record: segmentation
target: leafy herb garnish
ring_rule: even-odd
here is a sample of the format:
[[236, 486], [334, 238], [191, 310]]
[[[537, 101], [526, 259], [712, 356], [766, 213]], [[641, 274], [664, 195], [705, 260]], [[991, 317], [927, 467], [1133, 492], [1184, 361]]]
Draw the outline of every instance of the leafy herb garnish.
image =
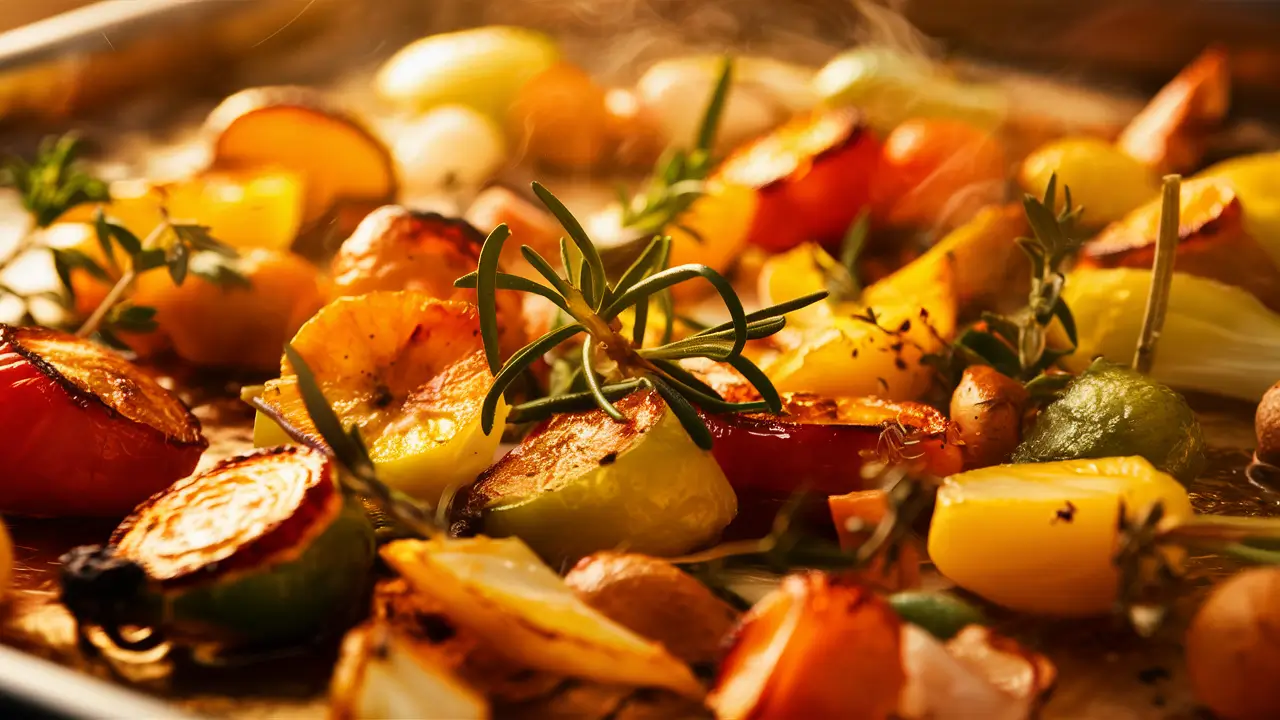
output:
[[[747, 340], [770, 336], [785, 326], [784, 314], [824, 299], [825, 291], [748, 314], [726, 277], [705, 265], [689, 264], [666, 268], [671, 238], [657, 236], [617, 282], [609, 282], [596, 247], [564, 205], [542, 185], [534, 183], [533, 191], [564, 227], [571, 241], [563, 243], [568, 259], [565, 278], [559, 275], [547, 260], [527, 245], [520, 248], [524, 257], [547, 281], [547, 285], [498, 271], [498, 259], [509, 232], [503, 224], [490, 233], [481, 250], [477, 271], [456, 280], [456, 287], [476, 288], [482, 339], [494, 382], [482, 405], [481, 428], [487, 433], [492, 430], [500, 397], [530, 364], [560, 344], [584, 334], [579, 351], [587, 390], [516, 405], [509, 419], [518, 422], [543, 418], [558, 412], [578, 411], [597, 407], [619, 422], [625, 419], [612, 403], [638, 389], [647, 388], [659, 392], [698, 446], [708, 450], [713, 439], [695, 407], [711, 412], [781, 412], [781, 398], [764, 374], [741, 354]], [[676, 284], [697, 278], [707, 280], [721, 296], [731, 321], [652, 348], [642, 348], [650, 300]], [[502, 363], [499, 354], [495, 291], [502, 289], [533, 293], [552, 301], [568, 316], [569, 322], [547, 332]], [[761, 401], [730, 403], [678, 365], [679, 360], [699, 357], [724, 362], [738, 370], [757, 390]], [[622, 336], [618, 315], [634, 307], [636, 325], [631, 339]], [[569, 247], [581, 255], [581, 263], [572, 261]], [[673, 312], [665, 312], [667, 324], [673, 322]]]
[[[248, 287], [249, 281], [232, 263], [238, 255], [235, 249], [214, 239], [206, 226], [173, 222], [162, 208], [162, 222], [143, 240], [139, 240], [131, 231], [107, 217], [101, 208], [96, 213], [94, 222], [97, 238], [110, 271], [82, 253], [68, 254], [67, 250], [53, 249], [55, 266], [69, 297], [74, 297], [70, 277], [72, 268], [79, 268], [104, 281], [114, 278], [115, 282], [103, 300], [78, 329], [77, 334], [82, 337], [96, 334], [110, 344], [119, 344], [113, 331], [146, 332], [155, 328], [153, 307], [129, 306], [124, 313], [118, 307], [140, 274], [164, 268], [176, 286], [182, 286], [191, 270], [203, 279], [222, 285]], [[116, 250], [120, 251], [126, 263], [116, 260]]]
[[[717, 80], [706, 108], [691, 150], [671, 148], [659, 159], [644, 191], [630, 198], [624, 190], [619, 193], [624, 227], [645, 236], [656, 234], [678, 219], [704, 191], [704, 182], [713, 167], [713, 150], [718, 129], [732, 82], [733, 61], [727, 56], [721, 62]], [[697, 232], [687, 227], [676, 225], [696, 239], [701, 240]]]
[[32, 217], [37, 228], [44, 228], [50, 225], [72, 208], [84, 204], [108, 201], [109, 195], [106, 183], [92, 176], [76, 163], [81, 145], [80, 139], [74, 133], [55, 138], [50, 137], [41, 142], [34, 159], [29, 162], [19, 157], [8, 158], [0, 169], [4, 185], [15, 188], [20, 194], [23, 206]]
[[[1050, 375], [1037, 380], [1060, 359], [1074, 352], [1079, 340], [1074, 319], [1061, 295], [1065, 280], [1065, 264], [1078, 253], [1084, 239], [1075, 229], [1075, 223], [1083, 209], [1072, 205], [1070, 190], [1064, 186], [1064, 209], [1055, 215], [1057, 176], [1051, 176], [1043, 200], [1026, 194], [1023, 204], [1034, 237], [1018, 238], [1017, 243], [1030, 260], [1032, 285], [1027, 306], [1010, 315], [986, 312], [982, 314], [983, 327], [970, 328], [956, 340], [947, 356], [930, 358], [955, 382], [965, 366], [972, 364], [987, 364], [1009, 377], [1030, 383], [1039, 382], [1039, 387], [1048, 389], [1058, 384]], [[1065, 347], [1049, 347], [1048, 330], [1056, 317], [1070, 344]]]
[[831, 267], [822, 267], [826, 280], [826, 287], [829, 293], [828, 300], [833, 303], [857, 300], [863, 291], [857, 272], [857, 262], [865, 247], [870, 227], [870, 214], [865, 208], [848, 229], [841, 243], [839, 264]]

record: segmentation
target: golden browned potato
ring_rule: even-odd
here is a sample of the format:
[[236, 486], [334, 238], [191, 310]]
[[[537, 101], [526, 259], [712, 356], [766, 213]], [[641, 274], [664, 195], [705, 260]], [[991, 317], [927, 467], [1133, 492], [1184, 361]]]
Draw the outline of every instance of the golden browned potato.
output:
[[1255, 427], [1257, 439], [1256, 457], [1263, 462], [1275, 465], [1280, 464], [1280, 381], [1267, 391], [1257, 407], [1255, 419]]
[[960, 383], [953, 393], [950, 406], [950, 419], [958, 429], [965, 469], [985, 467], [1005, 462], [1020, 442], [1022, 419], [1029, 397], [1028, 391], [1021, 383], [986, 365], [974, 365], [965, 369]]
[[565, 581], [586, 603], [611, 619], [643, 636], [661, 643], [675, 656], [691, 664], [716, 663], [721, 656], [722, 642], [732, 627], [737, 614], [732, 607], [709, 591], [707, 587], [666, 561], [640, 554], [605, 551], [585, 557], [565, 576]]
[[[335, 297], [362, 295], [370, 292], [406, 290], [425, 293], [440, 300], [459, 300], [475, 304], [475, 290], [454, 288], [454, 280], [476, 270], [484, 235], [465, 220], [429, 213], [415, 212], [400, 206], [387, 205], [368, 215], [339, 249], [331, 264]], [[497, 297], [500, 344], [505, 355], [523, 347], [525, 338], [521, 295], [513, 291], [499, 291]]]

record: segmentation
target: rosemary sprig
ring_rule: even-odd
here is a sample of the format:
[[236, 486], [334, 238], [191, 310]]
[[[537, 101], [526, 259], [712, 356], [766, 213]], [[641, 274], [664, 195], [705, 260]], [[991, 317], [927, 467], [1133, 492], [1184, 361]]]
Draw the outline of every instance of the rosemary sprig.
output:
[[[1069, 188], [1063, 187], [1064, 209], [1055, 215], [1057, 184], [1056, 175], [1051, 177], [1042, 200], [1030, 195], [1024, 196], [1023, 206], [1034, 236], [1018, 238], [1016, 242], [1030, 260], [1032, 285], [1027, 306], [1010, 315], [983, 313], [982, 318], [984, 326], [967, 329], [953, 344], [948, 355], [932, 358], [952, 380], [956, 382], [965, 365], [987, 364], [1009, 377], [1026, 382], [1034, 382], [1060, 359], [1074, 352], [1078, 342], [1077, 328], [1070, 310], [1061, 296], [1065, 281], [1065, 264], [1077, 254], [1085, 238], [1076, 231], [1076, 222], [1084, 208], [1073, 206]], [[1047, 330], [1056, 318], [1069, 340], [1067, 347], [1049, 347]], [[1054, 386], [1056, 381], [1044, 381], [1041, 386], [1047, 389]]]
[[[704, 182], [713, 167], [713, 150], [718, 129], [732, 82], [733, 59], [726, 56], [721, 62], [716, 83], [709, 99], [691, 150], [670, 148], [659, 160], [644, 190], [630, 198], [624, 189], [619, 192], [624, 228], [635, 231], [642, 237], [659, 233], [673, 222], [678, 223], [680, 217], [704, 191]], [[701, 239], [698, 233], [687, 227], [679, 226], [696, 239]]]
[[[324, 441], [323, 445], [319, 445], [285, 424], [281, 426], [295, 442], [326, 452], [342, 467], [337, 477], [343, 488], [358, 497], [369, 501], [392, 517], [408, 530], [422, 537], [432, 537], [445, 533], [446, 527], [442, 513], [388, 486], [378, 479], [375, 466], [357, 426], [345, 428], [329, 402], [306, 361], [290, 344], [285, 343], [284, 352], [297, 377], [297, 386], [313, 425]], [[249, 402], [260, 410], [270, 411], [257, 397]]]
[[1155, 350], [1167, 311], [1173, 275], [1176, 249], [1179, 238], [1181, 177], [1176, 174], [1163, 177], [1161, 214], [1152, 273], [1151, 287], [1146, 306], [1139, 341], [1133, 362], [1134, 370], [1149, 375], [1155, 358]]
[[[532, 362], [563, 343], [585, 333], [580, 346], [581, 371], [587, 390], [517, 405], [512, 410], [514, 420], [529, 421], [594, 405], [618, 422], [626, 419], [612, 403], [643, 387], [659, 392], [698, 446], [708, 450], [713, 440], [697, 409], [709, 412], [781, 412], [781, 398], [763, 373], [740, 354], [748, 340], [772, 335], [785, 325], [784, 314], [825, 298], [825, 292], [748, 314], [726, 277], [705, 265], [689, 264], [667, 268], [670, 239], [657, 236], [617, 282], [609, 282], [597, 249], [579, 223], [550, 191], [534, 182], [534, 192], [564, 227], [572, 242], [563, 242], [567, 273], [562, 277], [533, 248], [522, 246], [521, 253], [548, 282], [547, 286], [498, 272], [498, 259], [509, 232], [503, 225], [491, 232], [481, 250], [477, 271], [456, 280], [456, 287], [476, 288], [483, 345], [495, 380], [482, 405], [481, 424], [486, 433], [492, 430], [499, 398]], [[675, 284], [700, 278], [710, 283], [720, 296], [731, 321], [652, 348], [641, 348], [650, 298], [661, 297]], [[530, 292], [552, 300], [567, 316], [570, 321], [549, 331], [502, 363], [499, 355], [495, 292], [502, 289]], [[761, 401], [732, 403], [679, 369], [678, 360], [698, 357], [729, 363], [743, 373], [760, 393]], [[623, 337], [618, 315], [635, 307], [635, 330], [632, 338]], [[670, 324], [675, 314], [667, 310], [664, 314]]]

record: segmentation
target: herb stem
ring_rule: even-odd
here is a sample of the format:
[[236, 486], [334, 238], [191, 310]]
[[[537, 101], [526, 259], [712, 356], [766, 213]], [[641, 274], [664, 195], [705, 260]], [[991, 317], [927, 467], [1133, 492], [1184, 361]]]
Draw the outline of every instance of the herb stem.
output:
[[[131, 287], [139, 274], [136, 267], [131, 266], [129, 270], [123, 273], [104, 298], [76, 332], [76, 337], [86, 337], [94, 333], [100, 328], [108, 313]], [[162, 209], [163, 219], [142, 242], [142, 248], [151, 249], [171, 226], [167, 212]]]
[[1174, 268], [1175, 254], [1179, 234], [1181, 177], [1177, 175], [1167, 175], [1163, 179], [1161, 214], [1152, 273], [1151, 286], [1144, 315], [1140, 337], [1133, 361], [1134, 370], [1146, 374], [1150, 373], [1154, 362], [1156, 348], [1167, 312]]

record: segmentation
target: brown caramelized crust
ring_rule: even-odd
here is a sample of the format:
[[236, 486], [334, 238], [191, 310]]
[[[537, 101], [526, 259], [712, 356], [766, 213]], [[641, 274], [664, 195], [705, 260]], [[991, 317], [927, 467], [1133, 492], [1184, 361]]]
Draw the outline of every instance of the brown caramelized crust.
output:
[[415, 212], [400, 206], [387, 205], [368, 215], [341, 247], [331, 264], [334, 283], [345, 294], [354, 295], [376, 290], [425, 290], [447, 300], [456, 292], [462, 300], [464, 291], [453, 288], [453, 280], [476, 269], [484, 236], [466, 220], [429, 213]]
[[817, 111], [797, 117], [776, 130], [740, 148], [724, 161], [718, 173], [719, 177], [733, 183], [761, 189], [805, 174], [813, 163], [858, 141], [865, 130], [859, 112], [852, 107], [833, 110]]
[[571, 483], [575, 478], [604, 464], [615, 462], [620, 455], [635, 445], [666, 413], [666, 405], [655, 391], [638, 391], [614, 403], [618, 410], [627, 418], [627, 422], [616, 422], [599, 409], [556, 415], [529, 434], [520, 444], [482, 474], [471, 488], [467, 506], [468, 512], [479, 512], [495, 499], [507, 499], [557, 490]]
[[[1280, 270], [1264, 247], [1246, 229], [1244, 218], [1246, 212], [1234, 190], [1226, 181], [1210, 178], [1186, 182], [1182, 188], [1182, 203], [1178, 230], [1177, 271], [1216, 280], [1248, 290], [1273, 310], [1280, 310]], [[1153, 203], [1133, 213], [1124, 220], [1113, 224], [1084, 246], [1080, 263], [1082, 267], [1129, 268], [1150, 268], [1154, 260], [1160, 213], [1158, 203]]]
[[120, 355], [91, 341], [42, 327], [13, 327], [0, 325], [0, 345], [8, 344], [17, 353], [62, 387], [74, 401], [83, 407], [99, 405], [110, 413], [161, 432], [170, 445], [207, 447], [199, 421], [178, 398]]
[[224, 461], [208, 471], [181, 482], [149, 499], [118, 527], [110, 540], [120, 555], [141, 565], [152, 579], [167, 583], [196, 581], [250, 567], [287, 555], [325, 529], [340, 510], [342, 501], [335, 484], [330, 459], [321, 452], [295, 445], [258, 450]]

